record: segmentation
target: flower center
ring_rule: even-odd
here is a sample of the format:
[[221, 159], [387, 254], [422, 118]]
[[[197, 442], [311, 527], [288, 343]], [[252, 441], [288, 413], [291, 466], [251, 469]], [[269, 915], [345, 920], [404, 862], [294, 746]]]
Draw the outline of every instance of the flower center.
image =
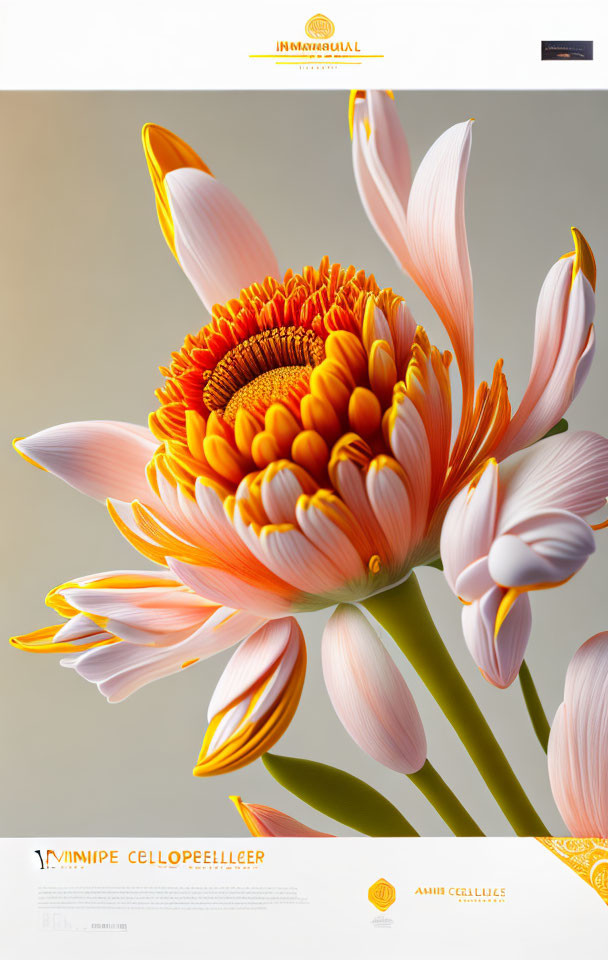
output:
[[292, 399], [298, 401], [307, 388], [312, 369], [325, 359], [324, 341], [310, 329], [299, 326], [286, 326], [263, 331], [248, 338], [227, 352], [211, 371], [207, 371], [203, 399], [208, 409], [222, 414], [232, 424], [240, 407], [261, 415], [276, 401], [288, 402]]

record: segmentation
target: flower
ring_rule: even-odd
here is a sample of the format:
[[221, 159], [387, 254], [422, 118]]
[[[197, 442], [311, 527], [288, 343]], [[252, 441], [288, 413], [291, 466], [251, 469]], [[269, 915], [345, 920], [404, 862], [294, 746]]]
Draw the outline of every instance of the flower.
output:
[[256, 759], [272, 747], [288, 726], [298, 705], [304, 681], [306, 666], [306, 651], [303, 634], [296, 620], [289, 617], [270, 621], [246, 639], [233, 654], [216, 687], [208, 711], [208, 727], [194, 772], [194, 776], [207, 776], [232, 771]]
[[462, 627], [469, 650], [484, 676], [497, 687], [508, 687], [518, 675], [530, 634], [531, 615], [528, 591], [557, 586], [572, 578], [595, 550], [593, 528], [584, 520], [606, 503], [608, 492], [608, 440], [590, 432], [575, 432], [545, 439], [516, 458], [511, 458], [499, 466], [491, 459], [477, 477], [455, 497], [447, 513], [441, 533], [441, 553], [446, 578], [452, 591], [463, 601]]
[[323, 635], [322, 650], [323, 674], [331, 701], [340, 720], [355, 742], [374, 759], [394, 770], [409, 775], [421, 769], [427, 759], [427, 744], [422, 722], [413, 698], [400, 672], [387, 652], [378, 635], [362, 612], [352, 605], [340, 605], [328, 621]]
[[576, 652], [567, 669], [563, 701], [557, 710], [550, 734], [548, 748], [548, 771], [553, 795], [560, 813], [574, 837], [608, 837], [608, 632], [602, 632], [587, 640]]
[[258, 837], [332, 837], [332, 835], [313, 830], [290, 816], [271, 807], [243, 802], [239, 796], [230, 796], [245, 824], [253, 836]]
[[[147, 427], [116, 421], [70, 422], [14, 441], [22, 457], [107, 504], [112, 520], [130, 543], [162, 571], [119, 571], [79, 578], [52, 591], [52, 604], [69, 622], [13, 640], [23, 650], [68, 653], [64, 663], [97, 684], [109, 700], [118, 700], [151, 680], [176, 671], [242, 640], [246, 652], [285, 628], [290, 614], [361, 600], [404, 579], [413, 567], [437, 557], [442, 520], [452, 499], [509, 437], [509, 450], [552, 426], [581, 382], [590, 358], [592, 289], [578, 275], [589, 278], [593, 254], [578, 233], [576, 250], [555, 281], [563, 296], [543, 313], [543, 337], [556, 339], [552, 371], [538, 400], [525, 400], [529, 411], [509, 436], [510, 408], [500, 360], [490, 383], [474, 384], [472, 291], [464, 221], [464, 186], [471, 134], [470, 123], [457, 125], [441, 136], [424, 159], [410, 188], [407, 147], [388, 94], [375, 93], [352, 100], [355, 171], [363, 202], [375, 225], [436, 308], [452, 341], [463, 387], [462, 414], [452, 443], [451, 354], [432, 345], [400, 296], [379, 286], [371, 274], [322, 259], [319, 267], [280, 275], [273, 250], [251, 215], [186, 143], [162, 127], [146, 124], [143, 139], [161, 227], [170, 249], [212, 315], [211, 321], [189, 337], [161, 371], [165, 379]], [[272, 696], [254, 658], [238, 651], [233, 660], [251, 672], [212, 701], [211, 726], [196, 773], [226, 770], [237, 757], [248, 763], [284, 729], [295, 708], [304, 659]], [[562, 391], [560, 403], [545, 404], [532, 432], [525, 426], [559, 377], [572, 341], [581, 355], [573, 388]], [[272, 714], [246, 724], [259, 691]]]

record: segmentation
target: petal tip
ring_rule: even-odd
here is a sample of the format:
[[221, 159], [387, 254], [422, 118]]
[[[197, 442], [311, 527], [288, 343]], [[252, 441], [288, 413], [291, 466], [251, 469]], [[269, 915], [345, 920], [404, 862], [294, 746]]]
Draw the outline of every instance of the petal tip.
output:
[[575, 245], [573, 271], [572, 273], [573, 281], [579, 269], [587, 279], [595, 292], [597, 271], [595, 258], [592, 250], [581, 231], [577, 228], [573, 226], [571, 231]]
[[44, 472], [48, 472], [48, 470], [26, 453], [22, 446], [24, 441], [27, 441], [27, 437], [17, 437], [12, 442], [12, 446], [21, 458], [30, 464]]

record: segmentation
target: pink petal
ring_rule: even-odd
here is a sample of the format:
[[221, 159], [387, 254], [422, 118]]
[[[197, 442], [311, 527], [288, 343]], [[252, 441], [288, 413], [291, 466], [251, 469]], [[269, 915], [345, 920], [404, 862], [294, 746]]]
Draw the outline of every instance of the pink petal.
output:
[[550, 735], [548, 749], [548, 769], [553, 796], [561, 814], [574, 837], [608, 837], [608, 633], [603, 632], [586, 641], [575, 654], [567, 670], [564, 699], [557, 711]]
[[231, 798], [235, 804], [246, 825], [253, 836], [260, 837], [332, 837], [333, 835], [323, 833], [310, 828], [286, 814], [271, 807], [256, 804], [244, 803], [240, 797], [232, 796]]
[[240, 645], [229, 661], [213, 693], [208, 710], [208, 721], [238, 700], [242, 699], [248, 691], [258, 685], [263, 677], [275, 670], [282, 659], [287, 657], [288, 653], [297, 654], [301, 633], [297, 623], [293, 618], [288, 617], [270, 621], [249, 637], [247, 641]]
[[573, 256], [559, 259], [549, 272], [541, 290], [537, 307], [534, 349], [529, 383], [521, 403], [496, 451], [499, 459], [540, 439], [565, 413], [585, 379], [591, 364], [595, 340], [592, 324], [595, 308], [595, 293], [587, 278], [580, 269], [572, 282]]
[[521, 521], [525, 521], [534, 514], [552, 510], [566, 510], [585, 518], [600, 509], [608, 496], [608, 440], [600, 435], [584, 431], [561, 434], [541, 441], [532, 448], [500, 465], [500, 484], [504, 494], [497, 521], [497, 533], [507, 533]]
[[[409, 190], [409, 151], [391, 98], [383, 92], [371, 92], [364, 98], [355, 101], [353, 131], [353, 167], [360, 198], [370, 221], [388, 248], [403, 267], [409, 261], [405, 241], [405, 212]], [[376, 130], [372, 124], [374, 120], [378, 125]]]
[[568, 579], [581, 568], [595, 549], [593, 532], [587, 523], [576, 515], [565, 511], [555, 510], [535, 514], [528, 519], [511, 528], [511, 532], [495, 539], [488, 554], [488, 569], [495, 582], [507, 587], [539, 586], [544, 584], [559, 583]]
[[[135, 643], [165, 645], [185, 639], [215, 611], [216, 606], [190, 591], [177, 580], [171, 585], [155, 586], [152, 579], [149, 584], [130, 588], [107, 586], [100, 588], [88, 586], [84, 580], [78, 580], [80, 586], [64, 588], [58, 592], [76, 609], [88, 614], [103, 618], [105, 628], [120, 639]], [[117, 578], [121, 583], [124, 577], [119, 574]]]
[[506, 688], [516, 679], [524, 657], [531, 630], [531, 608], [527, 594], [521, 595], [515, 600], [495, 639], [495, 626], [498, 609], [505, 592], [500, 587], [493, 587], [481, 599], [463, 607], [462, 614], [462, 627], [467, 646], [475, 662], [488, 681], [499, 688]]
[[168, 563], [169, 569], [185, 584], [201, 596], [217, 603], [233, 607], [238, 604], [239, 608], [266, 618], [279, 616], [289, 613], [297, 603], [299, 596], [296, 591], [289, 595], [271, 592], [256, 586], [243, 579], [236, 573], [214, 567], [196, 566], [169, 558]]
[[119, 702], [143, 686], [155, 680], [177, 672], [192, 661], [205, 659], [222, 650], [234, 645], [259, 626], [261, 619], [223, 607], [219, 609], [200, 627], [188, 637], [173, 645], [154, 647], [125, 642], [121, 642], [91, 650], [77, 656], [63, 659], [61, 663], [76, 670], [82, 677], [97, 684], [100, 691], [111, 702]]
[[51, 427], [15, 442], [16, 449], [26, 457], [83, 493], [102, 501], [110, 496], [121, 500], [150, 499], [151, 491], [146, 478], [145, 468], [158, 446], [158, 442], [146, 428], [131, 423], [101, 420], [66, 423]]
[[262, 283], [267, 276], [278, 278], [278, 265], [272, 249], [259, 226], [246, 209], [225, 186], [211, 175], [195, 168], [182, 168], [168, 173], [165, 178], [175, 233], [175, 246], [179, 262], [207, 309], [239, 296], [240, 290], [255, 282]]
[[467, 600], [474, 598], [461, 582], [457, 587], [458, 579], [468, 567], [487, 555], [494, 537], [498, 500], [498, 467], [494, 461], [489, 461], [477, 483], [473, 488], [463, 489], [452, 501], [443, 523], [440, 542], [441, 554], [445, 576], [452, 590], [459, 596]]
[[464, 211], [465, 185], [471, 142], [472, 120], [453, 126], [441, 135], [426, 154], [413, 181], [407, 211], [407, 243], [414, 267], [409, 272], [431, 302], [445, 326], [453, 345], [466, 396], [472, 398], [474, 369], [473, 340], [473, 289], [467, 242]]
[[374, 630], [362, 612], [352, 605], [339, 605], [326, 625], [322, 645], [322, 660], [325, 682], [335, 711], [350, 735], [361, 748], [380, 763], [405, 774], [411, 774], [423, 766], [427, 754], [425, 734], [417, 708], [405, 681]]

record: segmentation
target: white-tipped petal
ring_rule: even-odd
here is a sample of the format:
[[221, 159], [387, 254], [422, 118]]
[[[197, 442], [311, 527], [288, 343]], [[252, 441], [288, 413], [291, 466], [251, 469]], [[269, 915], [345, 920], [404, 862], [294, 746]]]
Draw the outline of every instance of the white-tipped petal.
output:
[[165, 181], [173, 221], [175, 248], [179, 262], [207, 309], [238, 296], [241, 290], [255, 282], [262, 283], [268, 275], [277, 278], [279, 274], [276, 258], [265, 236], [255, 220], [225, 185], [206, 172], [188, 166], [166, 174]]

